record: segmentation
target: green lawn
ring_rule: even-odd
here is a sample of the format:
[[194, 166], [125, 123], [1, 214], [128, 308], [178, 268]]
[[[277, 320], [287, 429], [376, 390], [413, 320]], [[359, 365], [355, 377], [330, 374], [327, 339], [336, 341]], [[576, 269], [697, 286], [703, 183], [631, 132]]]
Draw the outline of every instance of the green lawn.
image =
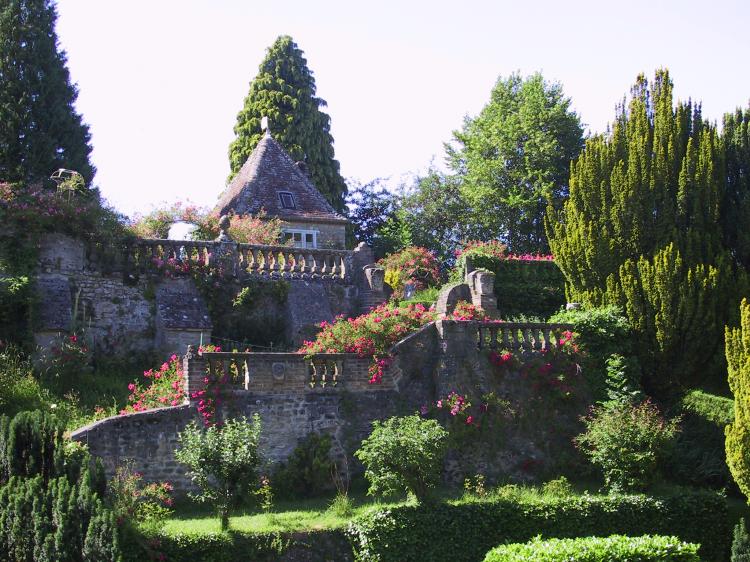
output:
[[[238, 514], [230, 518], [230, 527], [233, 531], [262, 533], [278, 531], [287, 532], [334, 529], [344, 527], [352, 518], [369, 511], [402, 504], [403, 501], [381, 501], [359, 494], [351, 495], [353, 511], [346, 515], [338, 514], [329, 508], [333, 498], [319, 498], [279, 502], [270, 513], [260, 513], [256, 510]], [[183, 504], [176, 509], [175, 515], [163, 523], [162, 532], [167, 535], [188, 534], [204, 534], [220, 532], [219, 519], [205, 507], [192, 504]]]

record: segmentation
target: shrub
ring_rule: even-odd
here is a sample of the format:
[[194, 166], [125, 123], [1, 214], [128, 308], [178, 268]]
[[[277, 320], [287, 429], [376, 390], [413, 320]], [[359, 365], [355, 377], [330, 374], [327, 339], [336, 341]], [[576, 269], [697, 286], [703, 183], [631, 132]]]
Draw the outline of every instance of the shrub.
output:
[[115, 473], [108, 483], [107, 490], [107, 495], [113, 509], [114, 514], [118, 522], [128, 521], [134, 523], [156, 523], [171, 516], [173, 501], [171, 497], [172, 486], [166, 482], [144, 484], [142, 475], [134, 471], [131, 462], [117, 467]]
[[242, 497], [249, 494], [258, 481], [257, 470], [260, 463], [258, 448], [261, 429], [260, 415], [255, 414], [249, 423], [246, 418], [227, 420], [221, 427], [214, 425], [201, 430], [193, 421], [178, 436], [179, 447], [175, 454], [177, 460], [189, 468], [188, 474], [199, 489], [199, 493], [191, 495], [199, 501], [211, 503], [218, 513], [222, 530], [227, 530], [229, 526], [229, 513]]
[[727, 462], [735, 481], [744, 495], [750, 499], [750, 314], [750, 301], [743, 299], [740, 310], [741, 320], [741, 327], [732, 329], [726, 328], [726, 354], [729, 376], [729, 384], [734, 397], [734, 421], [726, 428], [726, 452]]
[[333, 487], [332, 472], [334, 468], [334, 464], [330, 457], [331, 439], [329, 435], [323, 435], [316, 433], [310, 433], [299, 443], [285, 463], [278, 468], [273, 478], [274, 484], [278, 491], [280, 496], [291, 498], [316, 496], [330, 491]]
[[0, 560], [32, 560], [41, 562], [94, 561], [110, 562], [120, 560], [119, 539], [111, 511], [100, 502], [105, 482], [101, 463], [93, 463], [85, 447], [63, 439], [61, 423], [50, 415], [35, 411], [18, 414], [12, 421], [0, 417], [0, 451], [3, 460], [0, 464], [0, 517]]
[[361, 447], [354, 455], [365, 465], [365, 476], [370, 484], [368, 494], [387, 494], [409, 492], [420, 502], [431, 500], [434, 489], [440, 481], [447, 444], [448, 434], [436, 420], [425, 420], [416, 415], [403, 417], [393, 417], [383, 422], [373, 421], [373, 430], [369, 437], [364, 440]]
[[495, 291], [498, 301], [498, 307], [505, 318], [526, 315], [546, 317], [561, 307], [565, 302], [564, 286], [565, 280], [561, 272], [554, 262], [552, 256], [527, 254], [521, 255], [507, 254], [505, 246], [497, 241], [482, 242], [474, 241], [468, 243], [457, 254], [456, 264], [450, 275], [450, 281], [463, 282], [465, 275], [467, 258], [471, 259], [474, 268], [483, 268], [495, 273]]
[[78, 386], [85, 375], [92, 373], [92, 367], [93, 355], [83, 336], [74, 333], [70, 335], [60, 335], [52, 341], [48, 351], [40, 357], [38, 370], [41, 374], [41, 378], [48, 387], [59, 393], [70, 391]]
[[673, 454], [670, 460], [670, 477], [679, 482], [694, 485], [719, 487], [724, 488], [729, 486], [734, 487], [733, 480], [726, 462], [726, 453], [724, 447], [724, 439], [725, 429], [734, 419], [733, 409], [734, 405], [731, 399], [713, 395], [695, 389], [687, 394], [678, 402], [677, 411], [682, 417], [682, 430], [677, 440]]
[[732, 545], [731, 550], [731, 562], [750, 562], [750, 536], [747, 531], [745, 520], [743, 517], [734, 528]]
[[640, 495], [577, 496], [528, 500], [501, 498], [485, 501], [466, 501], [434, 505], [426, 509], [420, 506], [406, 505], [370, 512], [355, 519], [348, 528], [356, 559], [362, 562], [420, 562], [426, 560], [451, 560], [455, 562], [475, 562], [482, 559], [489, 550], [502, 543], [523, 543], [538, 535], [551, 538], [569, 538], [618, 534], [634, 536], [648, 534], [673, 535], [684, 541], [702, 545], [698, 551], [702, 559], [716, 562], [726, 560], [729, 549], [730, 530], [726, 498], [714, 492], [685, 490], [668, 497], [657, 498]]
[[383, 304], [370, 312], [355, 318], [338, 317], [333, 323], [324, 322], [320, 323], [321, 330], [314, 341], [305, 341], [299, 352], [308, 354], [323, 353], [355, 353], [360, 357], [371, 357], [373, 361], [369, 372], [371, 384], [381, 382], [385, 369], [390, 363], [389, 351], [392, 346], [405, 337], [435, 319], [435, 315], [420, 304], [408, 305], [404, 307], [397, 307], [391, 304]]
[[543, 540], [539, 537], [529, 543], [500, 546], [490, 551], [483, 562], [565, 562], [573, 560], [577, 562], [631, 562], [635, 560], [642, 562], [700, 562], [697, 552], [699, 545], [682, 542], [677, 537], [651, 536], [630, 537], [619, 535], [614, 535], [606, 538], [590, 537], [574, 539], [555, 539]]
[[125, 414], [157, 408], [182, 404], [185, 398], [183, 379], [182, 360], [176, 355], [172, 355], [168, 362], [164, 362], [159, 369], [151, 369], [144, 371], [143, 375], [148, 382], [148, 386], [142, 386], [138, 380], [127, 385], [130, 393], [126, 407], [119, 412]]
[[678, 430], [678, 420], [666, 421], [660, 414], [656, 406], [648, 400], [637, 406], [626, 402], [610, 402], [592, 409], [591, 415], [583, 419], [588, 430], [576, 438], [577, 445], [588, 455], [592, 462], [603, 470], [606, 488], [616, 491], [642, 490], [647, 488], [653, 481], [660, 461], [664, 458], [668, 447], [674, 443]]
[[584, 372], [596, 400], [607, 400], [607, 361], [615, 354], [621, 355], [626, 363], [624, 374], [629, 382], [638, 387], [640, 386], [640, 367], [635, 359], [635, 344], [632, 329], [627, 319], [617, 307], [613, 306], [595, 308], [585, 308], [561, 311], [551, 316], [548, 322], [573, 324], [579, 347], [585, 354]]
[[414, 283], [415, 290], [419, 291], [432, 286], [438, 285], [440, 281], [440, 266], [434, 255], [428, 250], [424, 248], [411, 246], [381, 259], [378, 263], [385, 268], [385, 280], [393, 289], [395, 298], [403, 298], [405, 283]]
[[29, 321], [30, 309], [33, 294], [32, 287], [28, 276], [6, 276], [2, 273], [4, 268], [0, 258], [0, 318], [4, 319], [0, 326], [0, 342], [13, 342], [17, 344], [27, 344], [32, 341], [31, 326]]
[[31, 410], [41, 407], [43, 403], [43, 390], [38, 381], [33, 375], [33, 369], [29, 360], [25, 358], [19, 348], [13, 345], [4, 346], [0, 343], [0, 412], [10, 416], [24, 410]]

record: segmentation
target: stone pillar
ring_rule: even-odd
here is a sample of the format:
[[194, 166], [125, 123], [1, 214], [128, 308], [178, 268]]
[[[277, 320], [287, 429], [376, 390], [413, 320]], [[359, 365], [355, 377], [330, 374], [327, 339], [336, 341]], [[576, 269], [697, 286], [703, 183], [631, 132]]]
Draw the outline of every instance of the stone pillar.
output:
[[467, 280], [471, 293], [471, 299], [474, 306], [481, 307], [490, 318], [499, 318], [499, 314], [496, 295], [494, 294], [495, 274], [485, 270], [474, 270], [467, 275]]
[[186, 403], [194, 403], [198, 400], [193, 398], [193, 394], [198, 391], [203, 389], [205, 385], [203, 380], [206, 376], [206, 361], [195, 350], [194, 346], [190, 345], [187, 349], [187, 353], [183, 358], [183, 379], [186, 398]]
[[239, 263], [239, 253], [237, 243], [233, 241], [228, 232], [230, 221], [228, 216], [223, 215], [218, 223], [221, 230], [219, 237], [215, 240], [210, 261], [210, 265], [219, 267], [223, 272], [224, 276], [230, 276], [234, 277], [238, 275]]
[[436, 311], [439, 318], [451, 315], [459, 301], [471, 302], [472, 298], [471, 292], [467, 284], [461, 284], [451, 285], [444, 288], [440, 291], [436, 304]]

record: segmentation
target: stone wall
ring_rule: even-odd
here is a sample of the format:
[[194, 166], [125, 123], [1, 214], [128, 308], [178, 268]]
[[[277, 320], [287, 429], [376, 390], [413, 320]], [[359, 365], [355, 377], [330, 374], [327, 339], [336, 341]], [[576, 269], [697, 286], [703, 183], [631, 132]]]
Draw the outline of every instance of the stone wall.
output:
[[[189, 275], [160, 270], [153, 265], [172, 261], [194, 270], [204, 264], [213, 251], [217, 260], [225, 260], [237, 287], [242, 287], [244, 282], [277, 283], [281, 280], [290, 285], [286, 302], [268, 306], [268, 302], [257, 303], [273, 316], [281, 338], [285, 337], [287, 346], [296, 349], [304, 340], [312, 338], [322, 320], [331, 321], [337, 314], [357, 315], [363, 293], [373, 298], [361, 269], [371, 254], [361, 248], [352, 252], [318, 252], [316, 265], [321, 271], [289, 270], [289, 263], [273, 264], [274, 253], [267, 249], [252, 256], [252, 247], [228, 241], [220, 243], [140, 240], [125, 250], [122, 257], [108, 261], [104, 268], [102, 260], [90, 254], [83, 242], [64, 235], [55, 234], [44, 237], [40, 245], [38, 273], [36, 283], [39, 304], [35, 327], [36, 344], [46, 347], [56, 335], [83, 329], [95, 350], [106, 353], [157, 352], [166, 355], [183, 353], [188, 343], [209, 342], [215, 319], [210, 319], [204, 299]], [[261, 328], [270, 326], [268, 319], [257, 313]], [[326, 269], [334, 262], [325, 262], [330, 256], [342, 270]], [[290, 254], [289, 259], [300, 260], [302, 254]], [[385, 298], [381, 291], [373, 297], [381, 301]], [[262, 259], [249, 265], [248, 258]], [[234, 295], [224, 295], [231, 301]]]
[[[210, 362], [226, 367], [233, 360], [241, 377], [223, 414], [231, 416], [260, 414], [263, 423], [261, 451], [269, 466], [285, 460], [308, 433], [317, 432], [332, 435], [334, 457], [351, 456], [371, 430], [373, 421], [416, 412], [455, 391], [478, 403], [492, 393], [492, 419], [468, 444], [451, 450], [445, 466], [445, 479], [460, 483], [464, 478], [481, 472], [491, 481], [503, 480], [522, 481], [543, 477], [547, 473], [559, 473], [560, 465], [571, 466], [577, 456], [570, 439], [582, 430], [579, 418], [588, 411], [589, 399], [584, 387], [569, 397], [553, 397], [546, 401], [525, 374], [518, 371], [497, 373], [489, 362], [486, 349], [478, 347], [479, 330], [497, 330], [497, 325], [443, 320], [430, 324], [398, 343], [392, 350], [393, 361], [380, 385], [367, 384], [368, 361], [348, 354], [323, 354], [312, 358], [312, 364], [327, 364], [330, 375], [338, 369], [337, 378], [328, 377], [322, 386], [321, 366], [313, 377], [309, 363], [301, 354], [247, 353], [210, 353], [202, 357], [187, 355], [185, 369], [188, 394], [201, 383]], [[109, 474], [125, 459], [131, 459], [148, 480], [168, 479], [183, 490], [190, 485], [173, 459], [178, 431], [196, 417], [194, 405], [183, 406], [109, 418], [73, 432], [72, 439], [88, 443], [92, 453], [103, 458]], [[529, 340], [531, 354], [537, 347], [537, 340]], [[519, 334], [528, 331], [521, 325], [516, 326]], [[359, 471], [358, 465], [350, 458], [350, 466]], [[518, 345], [527, 343], [525, 335]]]

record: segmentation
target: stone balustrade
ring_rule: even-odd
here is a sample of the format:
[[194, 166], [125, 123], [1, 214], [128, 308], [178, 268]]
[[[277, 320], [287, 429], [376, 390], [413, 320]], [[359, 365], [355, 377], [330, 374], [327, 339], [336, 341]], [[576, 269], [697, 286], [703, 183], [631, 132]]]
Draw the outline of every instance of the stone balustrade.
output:
[[237, 391], [284, 393], [303, 393], [327, 390], [347, 390], [356, 391], [389, 390], [394, 388], [393, 376], [385, 376], [381, 384], [369, 385], [368, 369], [372, 359], [347, 353], [326, 353], [309, 356], [299, 353], [233, 352], [205, 352], [198, 354], [190, 352], [186, 357], [185, 374], [187, 396], [204, 387], [203, 379], [207, 373], [215, 377], [228, 376], [227, 384]]
[[543, 323], [488, 322], [476, 323], [477, 331], [477, 347], [481, 349], [500, 350], [505, 349], [513, 351], [539, 351], [557, 343], [562, 332], [568, 330], [573, 331], [573, 326], [569, 324]]
[[351, 274], [351, 251], [323, 249], [307, 249], [284, 246], [274, 246], [239, 244], [238, 249], [240, 267], [249, 273], [264, 275], [280, 274], [281, 275], [322, 277], [341, 278], [348, 278]]
[[262, 245], [240, 244], [230, 241], [199, 241], [152, 239], [138, 239], [127, 248], [127, 261], [131, 268], [141, 271], [165, 268], [176, 272], [185, 265], [199, 266], [221, 263], [233, 274], [246, 274], [271, 277], [349, 279], [352, 273], [352, 260], [353, 252], [345, 250], [319, 249], [306, 249], [280, 245]]

